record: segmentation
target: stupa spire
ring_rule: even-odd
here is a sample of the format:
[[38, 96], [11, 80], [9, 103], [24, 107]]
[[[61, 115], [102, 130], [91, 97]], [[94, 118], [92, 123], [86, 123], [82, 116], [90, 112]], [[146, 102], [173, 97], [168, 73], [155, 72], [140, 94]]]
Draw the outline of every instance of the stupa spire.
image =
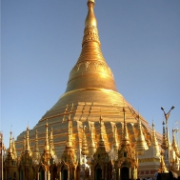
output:
[[[88, 0], [87, 4], [88, 8], [88, 13], [85, 21], [85, 25], [84, 36], [82, 45], [84, 45], [84, 43], [92, 41], [97, 42], [99, 45], [100, 43], [98, 34], [97, 25], [97, 20], [95, 16], [94, 9], [95, 4], [94, 0]], [[87, 30], [95, 30], [93, 32], [95, 33], [93, 34], [87, 33], [86, 29]]]
[[124, 126], [122, 138], [122, 145], [125, 145], [130, 144], [129, 135], [126, 122], [126, 112], [124, 107], [123, 110], [124, 122]]
[[167, 173], [168, 171], [166, 165], [164, 161], [164, 156], [162, 151], [161, 153], [160, 160], [160, 164], [158, 172], [161, 173]]
[[136, 151], [138, 154], [142, 154], [144, 151], [148, 150], [148, 146], [146, 141], [142, 130], [142, 126], [139, 114], [138, 115], [138, 128], [139, 132], [136, 142], [136, 146], [135, 144]]
[[85, 27], [97, 27], [97, 21], [94, 13], [94, 9], [95, 1], [93, 0], [88, 0], [87, 4], [88, 6], [88, 12], [85, 23]]
[[95, 3], [95, 0], [88, 0], [88, 4], [90, 2]]
[[12, 131], [10, 131], [9, 145], [9, 153], [13, 158], [13, 151], [12, 138]]
[[11, 159], [9, 160], [15, 160], [16, 158], [13, 151], [13, 142], [12, 131], [10, 131], [9, 145], [8, 154], [8, 156], [7, 157]]
[[13, 153], [15, 160], [17, 158], [17, 154], [15, 144], [15, 140], [13, 136], [12, 141], [12, 145]]
[[50, 144], [50, 152], [53, 157], [55, 154], [54, 146], [53, 137], [53, 128], [51, 126], [50, 137], [49, 136]]
[[66, 92], [79, 89], [88, 89], [97, 88], [110, 89], [116, 91], [116, 86], [114, 80], [113, 74], [106, 62], [101, 51], [99, 36], [98, 34], [97, 21], [94, 11], [95, 1], [93, 0], [88, 0], [87, 5], [88, 7], [88, 11], [87, 16], [85, 22], [85, 26], [83, 39], [82, 44], [82, 50], [77, 62], [71, 71]]
[[26, 132], [26, 152], [27, 150], [30, 154], [31, 156], [31, 152], [29, 140], [29, 127], [27, 127]]
[[46, 123], [45, 128], [46, 126], [45, 138], [45, 142], [44, 151], [48, 153], [49, 153], [50, 148], [49, 145], [48, 131], [48, 123]]
[[61, 158], [65, 163], [73, 165], [71, 164], [74, 164], [76, 167], [77, 163], [77, 158], [76, 154], [74, 150], [74, 147], [72, 143], [72, 120], [70, 119], [70, 115], [67, 120], [68, 126], [68, 138], [67, 140], [65, 149], [61, 157]]
[[179, 151], [177, 143], [175, 137], [175, 130], [172, 130], [172, 137], [173, 135], [172, 140], [172, 146], [174, 150], [178, 155], [179, 153]]
[[100, 136], [99, 143], [99, 147], [105, 147], [105, 145], [102, 133], [102, 119], [103, 121], [101, 114], [99, 119], [100, 127]]
[[156, 151], [156, 156], [159, 156], [160, 154], [159, 144], [158, 143], [155, 130], [155, 126], [153, 122], [152, 124], [152, 144], [154, 147]]
[[35, 137], [35, 142], [33, 154], [33, 159], [36, 161], [34, 162], [39, 162], [40, 158], [40, 153], [38, 145], [38, 132], [36, 128]]

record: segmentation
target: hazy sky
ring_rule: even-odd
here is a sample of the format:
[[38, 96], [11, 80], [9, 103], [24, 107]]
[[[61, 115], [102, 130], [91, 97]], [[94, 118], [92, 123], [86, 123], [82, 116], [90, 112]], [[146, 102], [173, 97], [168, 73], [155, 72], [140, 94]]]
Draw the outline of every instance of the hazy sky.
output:
[[[2, 0], [1, 5], [1, 121], [0, 128], [3, 132], [5, 137], [4, 139], [6, 147], [8, 146], [9, 133], [12, 129], [15, 138], [28, 127], [33, 128], [45, 113], [48, 110], [56, 103], [59, 98], [65, 91], [70, 70], [76, 62], [80, 54], [84, 28], [84, 22], [87, 12], [86, 0]], [[175, 107], [171, 114], [169, 121], [170, 130], [175, 127], [175, 121], [178, 121], [180, 126], [180, 0], [171, 0], [136, 0], [132, 1], [128, 0], [97, 0], [95, 8], [95, 12], [97, 20], [102, 51], [106, 61], [114, 73], [117, 89], [134, 108], [140, 111], [141, 115], [151, 124], [154, 119], [156, 131], [162, 132], [163, 113], [160, 108], [162, 105], [167, 112], [173, 104]]]

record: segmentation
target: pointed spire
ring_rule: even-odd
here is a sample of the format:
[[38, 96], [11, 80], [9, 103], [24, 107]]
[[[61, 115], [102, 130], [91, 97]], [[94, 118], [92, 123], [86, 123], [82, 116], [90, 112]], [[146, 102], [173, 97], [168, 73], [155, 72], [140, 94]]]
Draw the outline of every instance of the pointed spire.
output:
[[76, 154], [74, 150], [74, 146], [72, 144], [72, 122], [70, 118], [70, 116], [67, 121], [68, 125], [68, 138], [67, 140], [65, 149], [61, 157], [62, 160], [68, 164], [69, 164], [73, 165], [72, 164], [76, 165], [77, 163], [77, 158]]
[[146, 141], [142, 130], [142, 126], [139, 114], [138, 115], [138, 127], [139, 133], [136, 141], [135, 148], [137, 153], [139, 154], [143, 154], [144, 152], [144, 151], [148, 150], [148, 146]]
[[164, 120], [162, 126], [163, 124], [163, 134], [161, 147], [164, 149], [168, 149], [168, 143], [165, 129], [165, 123]]
[[45, 126], [46, 130], [45, 135], [45, 140], [44, 151], [47, 153], [49, 153], [50, 148], [49, 145], [48, 130], [48, 124], [47, 122]]
[[66, 143], [66, 147], [72, 147], [72, 124], [71, 115], [74, 108], [74, 105], [73, 102], [71, 108], [70, 113], [67, 120], [68, 128], [68, 138]]
[[126, 122], [126, 112], [124, 107], [123, 109], [124, 123], [123, 133], [122, 138], [122, 145], [126, 145], [130, 144], [129, 135]]
[[152, 124], [152, 144], [155, 148], [156, 152], [156, 156], [159, 156], [160, 154], [159, 144], [158, 143], [155, 130], [155, 126], [153, 122]]
[[9, 153], [13, 158], [13, 151], [12, 138], [12, 131], [10, 131], [9, 145]]
[[15, 160], [17, 158], [17, 154], [15, 144], [15, 140], [13, 136], [12, 141], [12, 147], [13, 153]]
[[85, 28], [88, 27], [97, 27], [97, 22], [94, 12], [94, 7], [95, 3], [94, 0], [88, 0], [87, 4], [88, 6], [88, 14], [86, 18], [85, 24]]
[[14, 156], [13, 149], [13, 144], [12, 131], [10, 131], [9, 145], [9, 148], [7, 154], [7, 160], [8, 158], [11, 162], [11, 160], [16, 160], [16, 157]]
[[53, 139], [53, 128], [51, 126], [50, 136], [49, 141], [50, 139], [50, 150], [51, 156], [54, 156], [55, 154], [54, 144]]
[[175, 133], [176, 129], [174, 130], [172, 130], [172, 136], [173, 134], [172, 141], [172, 146], [174, 150], [178, 155], [179, 153], [179, 151], [177, 143], [175, 137]]
[[[98, 43], [98, 47], [100, 44], [99, 37], [98, 35], [97, 22], [94, 12], [94, 8], [95, 4], [93, 0], [89, 0], [87, 4], [88, 8], [88, 13], [85, 21], [85, 25], [84, 36], [82, 45], [83, 47], [85, 43], [90, 42], [94, 42]], [[98, 53], [100, 53], [103, 59], [104, 59], [101, 53], [101, 51]], [[80, 57], [81, 59], [81, 56]]]
[[132, 145], [130, 141], [128, 130], [126, 122], [126, 114], [125, 107], [123, 107], [124, 124], [124, 125], [121, 141], [121, 146], [119, 147], [118, 154], [118, 160], [120, 163], [121, 159], [123, 163], [125, 158], [126, 159], [127, 158], [129, 162], [129, 159], [133, 160], [131, 161], [134, 162], [132, 161], [136, 162], [135, 154], [134, 150], [135, 151], [133, 146]]
[[82, 155], [88, 155], [89, 154], [88, 143], [87, 145], [87, 140], [86, 136], [85, 131], [86, 126], [84, 126], [83, 130], [83, 134], [82, 147], [82, 153], [81, 151]]
[[117, 128], [115, 124], [114, 126], [113, 139], [113, 149], [116, 151], [118, 151], [118, 147], [117, 134]]
[[43, 154], [41, 156], [41, 160], [45, 165], [49, 167], [49, 165], [50, 165], [52, 161], [50, 160], [54, 160], [53, 159], [50, 153], [49, 137], [48, 130], [48, 122], [46, 122], [45, 127], [46, 128], [45, 133], [45, 141]]
[[26, 150], [31, 156], [31, 152], [29, 138], [29, 127], [27, 127], [26, 134]]
[[[100, 43], [97, 26], [97, 22], [94, 11], [95, 1], [93, 0], [88, 0], [87, 5], [88, 7], [88, 11], [85, 23], [84, 35], [82, 43], [82, 50], [80, 55], [76, 64], [71, 71], [69, 78], [68, 85], [66, 91], [67, 92], [78, 89], [86, 88], [99, 88], [110, 89], [116, 91], [117, 91], [116, 86], [114, 80], [113, 74], [106, 62], [101, 51]], [[81, 84], [82, 80], [83, 78], [83, 84], [82, 82]], [[97, 82], [97, 78], [98, 76], [98, 80]], [[108, 79], [108, 84], [107, 82]]]
[[99, 147], [105, 147], [105, 145], [102, 132], [102, 119], [103, 121], [101, 114], [99, 119], [100, 127], [100, 136], [99, 143]]
[[36, 128], [35, 137], [35, 142], [33, 154], [33, 160], [38, 163], [40, 159], [40, 153], [38, 143], [38, 132]]
[[94, 3], [95, 5], [95, 0], [88, 0], [88, 3]]
[[160, 166], [158, 172], [161, 173], [167, 173], [168, 171], [164, 161], [164, 157], [163, 152], [161, 152], [160, 161]]
[[69, 117], [67, 121], [68, 123], [68, 137], [66, 145], [68, 147], [72, 147], [72, 122], [70, 118]]

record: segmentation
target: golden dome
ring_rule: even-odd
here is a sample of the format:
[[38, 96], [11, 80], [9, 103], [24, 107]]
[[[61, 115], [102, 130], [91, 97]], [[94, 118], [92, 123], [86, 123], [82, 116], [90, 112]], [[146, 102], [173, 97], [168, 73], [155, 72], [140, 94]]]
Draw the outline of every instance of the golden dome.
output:
[[[53, 127], [53, 132], [55, 136], [54, 141], [56, 142], [54, 145], [58, 156], [59, 152], [64, 152], [64, 146], [67, 142], [67, 146], [71, 146], [72, 142], [73, 142], [77, 149], [80, 147], [81, 137], [78, 135], [81, 130], [79, 130], [79, 122], [85, 122], [87, 126], [87, 133], [89, 133], [87, 139], [91, 142], [89, 146], [89, 153], [92, 155], [95, 151], [97, 147], [97, 143], [95, 137], [100, 128], [98, 121], [99, 121], [100, 109], [103, 120], [104, 127], [110, 129], [106, 135], [106, 129], [104, 133], [106, 137], [105, 141], [107, 142], [109, 138], [113, 140], [113, 130], [110, 124], [111, 122], [115, 123], [119, 130], [116, 131], [121, 131], [123, 127], [122, 125], [124, 120], [124, 108], [126, 112], [126, 122], [127, 126], [131, 126], [129, 132], [134, 133], [132, 126], [138, 123], [136, 119], [138, 113], [124, 98], [117, 90], [112, 71], [106, 62], [101, 51], [101, 46], [98, 33], [97, 22], [94, 12], [94, 7], [95, 3], [94, 0], [88, 0], [87, 7], [88, 5], [88, 13], [85, 22], [84, 36], [82, 43], [82, 50], [78, 59], [71, 71], [69, 77], [66, 90], [65, 92], [50, 110], [46, 112], [35, 127], [31, 131], [31, 135], [35, 134], [35, 129], [38, 129], [39, 134], [44, 134], [45, 132], [44, 128], [47, 121], [50, 126]], [[145, 119], [141, 116], [142, 126], [146, 129], [146, 133], [151, 133], [151, 128]], [[72, 132], [68, 133], [68, 128], [72, 122]], [[22, 134], [18, 137], [18, 141], [22, 141], [23, 135], [25, 133], [20, 133]], [[111, 147], [110, 143], [106, 143], [107, 151]], [[49, 149], [49, 145], [47, 142], [45, 146], [48, 151]], [[72, 141], [67, 141], [67, 136], [70, 140], [72, 136]], [[44, 147], [40, 147], [41, 151], [45, 148]], [[71, 123], [67, 121], [71, 119]], [[18, 145], [19, 149], [22, 145]], [[57, 146], [62, 144], [63, 146]]]
[[[85, 120], [98, 122], [99, 116], [99, 108], [101, 108], [104, 121], [112, 121], [119, 122], [119, 121], [123, 122], [123, 115], [122, 108], [125, 107], [126, 108], [127, 122], [131, 122], [136, 123], [135, 117], [137, 113], [134, 109], [124, 98], [117, 90], [112, 71], [106, 62], [101, 51], [101, 47], [98, 32], [97, 25], [97, 21], [94, 12], [94, 0], [89, 0], [87, 4], [88, 8], [88, 13], [86, 18], [85, 23], [84, 35], [82, 43], [82, 50], [80, 55], [76, 63], [72, 69], [70, 73], [65, 93], [63, 94], [57, 102], [42, 118], [40, 122], [48, 119], [49, 121], [55, 117], [60, 117], [60, 119], [63, 119], [65, 113], [67, 114], [72, 109], [71, 116], [74, 120], [78, 120], [85, 121]], [[81, 115], [83, 107], [90, 108], [85, 112], [83, 118]], [[74, 104], [73, 109], [70, 106], [67, 111], [66, 105]], [[141, 117], [144, 124], [150, 128], [147, 122]]]

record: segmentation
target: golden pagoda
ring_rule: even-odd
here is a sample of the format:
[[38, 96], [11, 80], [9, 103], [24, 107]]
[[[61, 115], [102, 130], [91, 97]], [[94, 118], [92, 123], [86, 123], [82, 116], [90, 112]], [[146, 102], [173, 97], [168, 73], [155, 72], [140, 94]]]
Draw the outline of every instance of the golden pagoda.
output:
[[7, 151], [7, 155], [5, 160], [4, 161], [4, 179], [9, 179], [7, 178], [12, 177], [14, 179], [18, 179], [19, 175], [17, 167], [17, 158], [15, 156], [13, 151], [12, 132], [10, 132], [9, 147], [9, 149]]
[[180, 175], [180, 165], [179, 161], [180, 157], [180, 153], [177, 142], [176, 141], [175, 137], [175, 133], [177, 129], [173, 129], [172, 132], [172, 137], [173, 135], [172, 140], [172, 148], [174, 149], [173, 154], [173, 159], [171, 160], [171, 164], [170, 169], [174, 176], [174, 177], [178, 178], [178, 175]]
[[[82, 50], [78, 59], [70, 73], [65, 92], [50, 110], [46, 112], [33, 129], [22, 132], [17, 138], [15, 143], [16, 147], [11, 145], [10, 151], [16, 148], [19, 165], [16, 167], [22, 171], [20, 180], [24, 180], [25, 176], [23, 166], [23, 162], [28, 160], [27, 170], [34, 169], [28, 177], [35, 178], [39, 180], [48, 180], [57, 178], [60, 180], [71, 180], [69, 179], [79, 180], [81, 175], [81, 167], [83, 157], [88, 170], [82, 178], [88, 178], [92, 180], [100, 180], [100, 178], [108, 179], [121, 177], [122, 175], [120, 171], [121, 167], [129, 171], [129, 177], [136, 179], [139, 171], [139, 175], [147, 170], [152, 174], [149, 170], [149, 162], [153, 164], [155, 159], [149, 158], [147, 163], [143, 166], [144, 170], [138, 169], [138, 159], [140, 158], [143, 164], [147, 159], [144, 155], [146, 151], [153, 157], [153, 149], [148, 149], [151, 145], [157, 149], [159, 145], [156, 141], [161, 141], [161, 135], [154, 132], [152, 137], [152, 129], [148, 123], [125, 99], [121, 94], [117, 91], [112, 71], [106, 62], [101, 51], [101, 45], [98, 33], [97, 22], [94, 11], [95, 0], [88, 0], [87, 5], [88, 11], [85, 23], [84, 35], [82, 43]], [[10, 153], [13, 159], [13, 152]], [[48, 129], [51, 128], [50, 135]], [[26, 139], [23, 138], [26, 133]], [[86, 126], [86, 130], [82, 127]]]
[[126, 113], [125, 108], [123, 109], [124, 113], [124, 126], [122, 140], [121, 146], [118, 152], [117, 169], [118, 179], [137, 179], [137, 175], [138, 161], [137, 156], [138, 152], [136, 152], [136, 148], [134, 148], [134, 146], [131, 142], [129, 137], [129, 133], [127, 128], [126, 119]]
[[148, 151], [148, 146], [143, 133], [142, 129], [141, 120], [139, 118], [139, 114], [138, 117], [138, 131], [139, 131], [137, 140], [136, 141], [135, 146], [136, 152], [139, 154], [143, 154], [147, 149]]
[[[54, 139], [54, 143], [56, 154], [60, 157], [63, 152], [67, 137], [67, 120], [62, 125], [62, 121], [71, 115], [73, 130], [73, 138], [75, 149], [78, 150], [81, 146], [82, 136], [78, 135], [80, 131], [79, 125], [83, 122], [87, 128], [87, 138], [90, 142], [90, 153], [94, 153], [94, 148], [97, 147], [97, 139], [92, 140], [93, 133], [96, 137], [96, 132], [99, 128], [98, 124], [99, 118], [99, 109], [101, 109], [101, 114], [103, 118], [105, 128], [104, 129], [106, 136], [105, 140], [109, 139], [106, 144], [107, 151], [111, 149], [111, 139], [113, 139], [113, 132], [114, 130], [110, 123], [114, 122], [118, 132], [121, 132], [123, 120], [123, 108], [125, 107], [127, 119], [127, 125], [131, 135], [135, 132], [135, 136], [138, 136], [138, 125], [136, 117], [139, 113], [127, 102], [121, 94], [117, 91], [112, 71], [106, 62], [101, 51], [101, 46], [98, 33], [97, 22], [94, 12], [95, 1], [88, 0], [88, 13], [85, 22], [84, 36], [82, 43], [82, 51], [77, 61], [71, 71], [69, 77], [66, 90], [65, 92], [59, 99], [51, 109], [47, 111], [34, 128], [30, 131], [30, 135], [34, 136], [36, 128], [40, 134], [44, 134], [44, 125], [48, 119], [49, 126], [53, 127]], [[147, 140], [151, 135], [151, 128], [146, 120], [139, 114], [139, 119], [141, 119], [145, 134], [144, 135]], [[18, 143], [17, 147], [18, 153], [22, 147], [22, 141], [24, 133], [21, 133], [17, 139]], [[40, 145], [41, 152], [43, 149], [42, 145]], [[38, 143], [42, 144], [41, 139]], [[133, 130], [134, 126], [137, 131]]]
[[102, 116], [100, 116], [99, 121], [100, 127], [99, 140], [96, 152], [94, 153], [93, 158], [90, 164], [92, 170], [92, 177], [94, 177], [96, 179], [106, 179], [104, 178], [110, 179], [111, 177], [111, 166], [110, 157], [106, 148], [105, 143], [103, 136], [102, 119], [103, 121]]
[[68, 121], [68, 139], [66, 143], [65, 149], [61, 157], [62, 162], [60, 166], [60, 167], [62, 170], [62, 172], [63, 176], [67, 176], [70, 179], [77, 179], [76, 174], [76, 170], [78, 163], [77, 157], [72, 143], [72, 122], [69, 118]]
[[40, 160], [40, 155], [38, 141], [38, 132], [36, 129], [35, 141], [34, 150], [33, 151], [33, 155], [32, 153], [33, 161], [36, 163], [34, 164], [38, 164]]
[[161, 152], [160, 161], [159, 173], [167, 173], [168, 171], [166, 166], [164, 160], [163, 152]]
[[155, 126], [153, 122], [152, 124], [152, 145], [154, 148], [154, 155], [158, 157], [160, 154], [160, 152], [159, 143], [158, 143], [155, 131]]
[[173, 134], [172, 141], [172, 146], [175, 152], [176, 156], [180, 157], [180, 153], [177, 142], [176, 143], [175, 135], [176, 129], [172, 130], [172, 136]]

